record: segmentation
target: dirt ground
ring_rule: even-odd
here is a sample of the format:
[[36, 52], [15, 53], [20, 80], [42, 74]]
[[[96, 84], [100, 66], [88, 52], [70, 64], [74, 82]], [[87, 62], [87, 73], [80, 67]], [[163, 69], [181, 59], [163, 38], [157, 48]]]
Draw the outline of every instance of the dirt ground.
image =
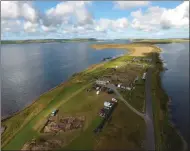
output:
[[82, 128], [84, 124], [85, 120], [85, 117], [84, 116], [80, 116], [78, 117], [71, 117], [59, 118], [59, 119], [55, 117], [50, 118], [46, 126], [44, 127], [43, 132], [46, 133], [54, 133], [63, 132], [70, 131], [76, 129]]
[[62, 140], [54, 140], [56, 139], [48, 140], [41, 139], [39, 140], [33, 139], [32, 141], [25, 144], [21, 150], [24, 150], [22, 151], [27, 150], [52, 150], [56, 148], [60, 148], [58, 147], [62, 146], [63, 142]]
[[131, 51], [130, 57], [131, 56], [145, 56], [146, 53], [150, 53], [154, 51], [156, 51], [156, 47], [154, 46], [143, 44], [95, 44], [90, 47], [97, 49], [98, 50], [104, 49], [111, 48], [113, 48], [126, 49], [130, 51]]
[[132, 52], [130, 56], [145, 56], [145, 53], [150, 53], [154, 51], [154, 49], [155, 48], [146, 46], [142, 47], [144, 46], [138, 47], [139, 46], [135, 47], [134, 46], [134, 51]]

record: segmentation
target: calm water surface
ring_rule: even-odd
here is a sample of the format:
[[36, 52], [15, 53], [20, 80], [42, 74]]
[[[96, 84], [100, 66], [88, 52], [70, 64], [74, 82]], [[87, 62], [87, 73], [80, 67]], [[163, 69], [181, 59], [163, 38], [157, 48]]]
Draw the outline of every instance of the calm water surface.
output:
[[162, 84], [168, 95], [172, 97], [172, 103], [171, 112], [172, 116], [171, 120], [175, 123], [176, 127], [180, 130], [182, 134], [189, 143], [189, 127], [190, 129], [189, 120], [189, 43], [174, 43], [172, 44], [162, 44], [158, 45], [163, 51], [161, 54], [161, 58], [164, 60], [166, 68], [169, 68], [163, 73], [162, 74]]
[[126, 51], [122, 50], [110, 49], [106, 51], [97, 51], [94, 49], [90, 48], [91, 42], [85, 42], [81, 43], [49, 43], [19, 44], [1, 45], [1, 56], [2, 74], [1, 76], [2, 80], [1, 84], [2, 88], [1, 90], [2, 100], [2, 111], [1, 116], [4, 117], [8, 116], [22, 109], [26, 106], [32, 103], [33, 99], [34, 100], [43, 93], [50, 89], [67, 80], [71, 75], [75, 73], [83, 70], [92, 64], [99, 63], [104, 57], [108, 57], [126, 53]]

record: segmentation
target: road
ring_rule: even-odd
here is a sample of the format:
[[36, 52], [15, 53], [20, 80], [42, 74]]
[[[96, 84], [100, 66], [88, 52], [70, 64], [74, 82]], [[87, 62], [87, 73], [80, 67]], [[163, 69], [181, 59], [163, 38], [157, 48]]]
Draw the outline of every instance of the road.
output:
[[150, 151], [154, 151], [155, 149], [155, 140], [154, 131], [153, 118], [152, 105], [151, 88], [151, 79], [152, 71], [150, 67], [147, 72], [147, 75], [145, 83], [146, 102], [146, 109], [145, 114], [142, 113], [138, 111], [127, 102], [117, 90], [118, 89], [114, 86], [116, 85], [110, 84], [106, 85], [106, 87], [112, 89], [119, 98], [122, 101], [135, 113], [144, 119], [146, 124], [146, 142], [145, 146], [147, 151], [152, 150]]
[[155, 150], [155, 138], [154, 131], [153, 114], [152, 104], [151, 87], [151, 82], [152, 70], [150, 67], [147, 72], [147, 75], [145, 85], [146, 102], [146, 106], [145, 119], [144, 117], [146, 124], [147, 127], [146, 132], [146, 149], [149, 150]]
[[127, 102], [117, 90], [118, 89], [114, 86], [116, 85], [110, 84], [109, 84], [105, 87], [112, 89], [119, 98], [119, 99], [125, 103], [131, 110], [141, 117], [143, 118], [146, 116], [144, 114], [138, 111]]

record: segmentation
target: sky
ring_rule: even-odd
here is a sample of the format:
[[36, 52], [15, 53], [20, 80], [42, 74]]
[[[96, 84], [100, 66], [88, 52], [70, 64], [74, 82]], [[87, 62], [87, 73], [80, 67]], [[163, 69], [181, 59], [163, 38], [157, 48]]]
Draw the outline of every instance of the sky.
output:
[[189, 1], [58, 1], [1, 1], [1, 40], [13, 40], [36, 39], [47, 39], [82, 38], [112, 39], [155, 38], [189, 38]]

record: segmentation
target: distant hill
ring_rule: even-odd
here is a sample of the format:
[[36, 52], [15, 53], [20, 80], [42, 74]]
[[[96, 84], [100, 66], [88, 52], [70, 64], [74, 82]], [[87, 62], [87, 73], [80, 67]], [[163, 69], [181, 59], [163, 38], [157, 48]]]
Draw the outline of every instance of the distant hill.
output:
[[152, 44], [161, 44], [176, 43], [185, 42], [189, 42], [189, 39], [187, 38], [172, 38], [168, 39], [135, 39], [134, 38], [133, 43], [137, 43]]
[[97, 41], [97, 39], [93, 38], [84, 39], [80, 38], [75, 38], [77, 39], [44, 39], [28, 40], [1, 40], [1, 44], [15, 44], [30, 43], [43, 43], [58, 42], [60, 43], [65, 42], [77, 42], [92, 41]]

